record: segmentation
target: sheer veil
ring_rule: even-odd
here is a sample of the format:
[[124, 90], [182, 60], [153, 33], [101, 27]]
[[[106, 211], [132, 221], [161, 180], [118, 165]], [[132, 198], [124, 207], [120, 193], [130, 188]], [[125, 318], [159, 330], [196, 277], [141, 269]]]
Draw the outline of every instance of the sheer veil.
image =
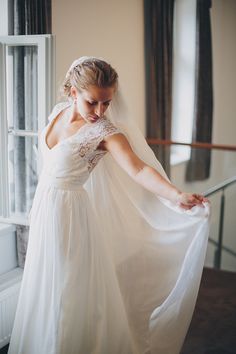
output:
[[[94, 169], [84, 187], [87, 191], [92, 202], [98, 225], [114, 264], [133, 333], [144, 353], [178, 354], [180, 350], [186, 334], [193, 312], [199, 287], [205, 256], [208, 238], [210, 208], [206, 202], [203, 207], [197, 206], [187, 211], [160, 197], [156, 196], [139, 185], [115, 162], [111, 155], [107, 153]], [[107, 112], [107, 118], [126, 136], [134, 151], [142, 160], [153, 167], [163, 176], [168, 179], [165, 172], [133, 120], [129, 117], [119, 88]], [[87, 57], [83, 57], [78, 60], [82, 61]], [[71, 67], [77, 64], [76, 60]]]

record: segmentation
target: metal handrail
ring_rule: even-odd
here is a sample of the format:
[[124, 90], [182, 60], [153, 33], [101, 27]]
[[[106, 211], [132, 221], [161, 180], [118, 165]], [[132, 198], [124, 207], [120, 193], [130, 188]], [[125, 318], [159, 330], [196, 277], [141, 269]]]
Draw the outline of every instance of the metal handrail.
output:
[[214, 244], [217, 248], [215, 252], [214, 261], [214, 267], [218, 269], [222, 268], [221, 267], [221, 263], [222, 251], [223, 250], [232, 255], [236, 257], [236, 253], [223, 245], [223, 234], [224, 220], [225, 198], [225, 189], [232, 185], [232, 184], [236, 183], [236, 176], [233, 176], [233, 177], [226, 180], [211, 188], [202, 194], [206, 197], [212, 196], [212, 195], [221, 191], [222, 192], [221, 197], [220, 210], [219, 229], [218, 238], [218, 242], [210, 238], [209, 239], [210, 242]]
[[209, 189], [205, 192], [203, 193], [206, 197], [210, 196], [223, 189], [225, 189], [236, 182], [236, 176], [232, 176], [234, 177], [229, 178], [213, 187]]
[[[222, 246], [222, 250], [223, 250], [229, 254], [234, 257], [236, 257], [236, 252], [235, 252], [229, 248], [223, 245]], [[215, 240], [209, 237], [209, 241], [213, 244], [218, 247], [218, 242]]]

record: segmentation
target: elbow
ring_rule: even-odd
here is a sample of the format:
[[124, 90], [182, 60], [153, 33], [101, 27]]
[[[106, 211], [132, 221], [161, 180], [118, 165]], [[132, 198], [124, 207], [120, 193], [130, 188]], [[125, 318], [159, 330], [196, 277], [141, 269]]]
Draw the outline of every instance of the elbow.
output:
[[142, 171], [143, 171], [145, 166], [138, 166], [140, 167], [136, 167], [132, 174], [132, 176], [134, 179], [138, 178], [138, 177]]
[[144, 174], [146, 174], [149, 170], [150, 168], [151, 170], [151, 167], [145, 164], [137, 166], [132, 175], [132, 177], [135, 181], [139, 183], [142, 179]]

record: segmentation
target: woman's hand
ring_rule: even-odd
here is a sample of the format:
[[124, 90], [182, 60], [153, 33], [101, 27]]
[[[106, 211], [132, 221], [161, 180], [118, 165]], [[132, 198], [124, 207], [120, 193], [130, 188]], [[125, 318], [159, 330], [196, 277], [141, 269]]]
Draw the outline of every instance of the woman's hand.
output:
[[194, 193], [189, 193], [181, 192], [178, 196], [176, 201], [179, 206], [187, 210], [192, 208], [193, 206], [198, 205], [203, 205], [204, 202], [210, 202], [209, 199], [205, 198], [203, 195]]

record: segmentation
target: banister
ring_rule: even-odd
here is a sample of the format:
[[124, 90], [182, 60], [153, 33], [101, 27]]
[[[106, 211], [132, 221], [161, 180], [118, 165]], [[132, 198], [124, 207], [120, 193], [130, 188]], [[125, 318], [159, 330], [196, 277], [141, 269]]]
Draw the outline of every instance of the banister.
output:
[[203, 195], [207, 197], [217, 192], [219, 192], [219, 191], [228, 187], [236, 182], [236, 176], [232, 176], [234, 177], [229, 178], [213, 187], [204, 192], [203, 191]]
[[169, 140], [165, 140], [153, 138], [146, 138], [147, 143], [153, 145], [173, 145], [188, 146], [193, 148], [212, 149], [225, 150], [232, 151], [236, 151], [236, 146], [232, 145], [213, 144], [209, 143], [197, 142], [190, 143], [180, 142]]
[[215, 252], [214, 263], [215, 268], [220, 269], [221, 265], [222, 249], [227, 252], [234, 256], [236, 255], [235, 252], [232, 251], [223, 246], [223, 233], [224, 221], [225, 199], [225, 192], [224, 194], [225, 189], [235, 183], [236, 183], [236, 176], [232, 176], [234, 177], [229, 178], [204, 192], [203, 195], [207, 197], [208, 197], [216, 193], [221, 191], [222, 192], [221, 197], [220, 210], [219, 225], [218, 242], [216, 243], [211, 239], [208, 240], [212, 243], [217, 244], [217, 248]]

